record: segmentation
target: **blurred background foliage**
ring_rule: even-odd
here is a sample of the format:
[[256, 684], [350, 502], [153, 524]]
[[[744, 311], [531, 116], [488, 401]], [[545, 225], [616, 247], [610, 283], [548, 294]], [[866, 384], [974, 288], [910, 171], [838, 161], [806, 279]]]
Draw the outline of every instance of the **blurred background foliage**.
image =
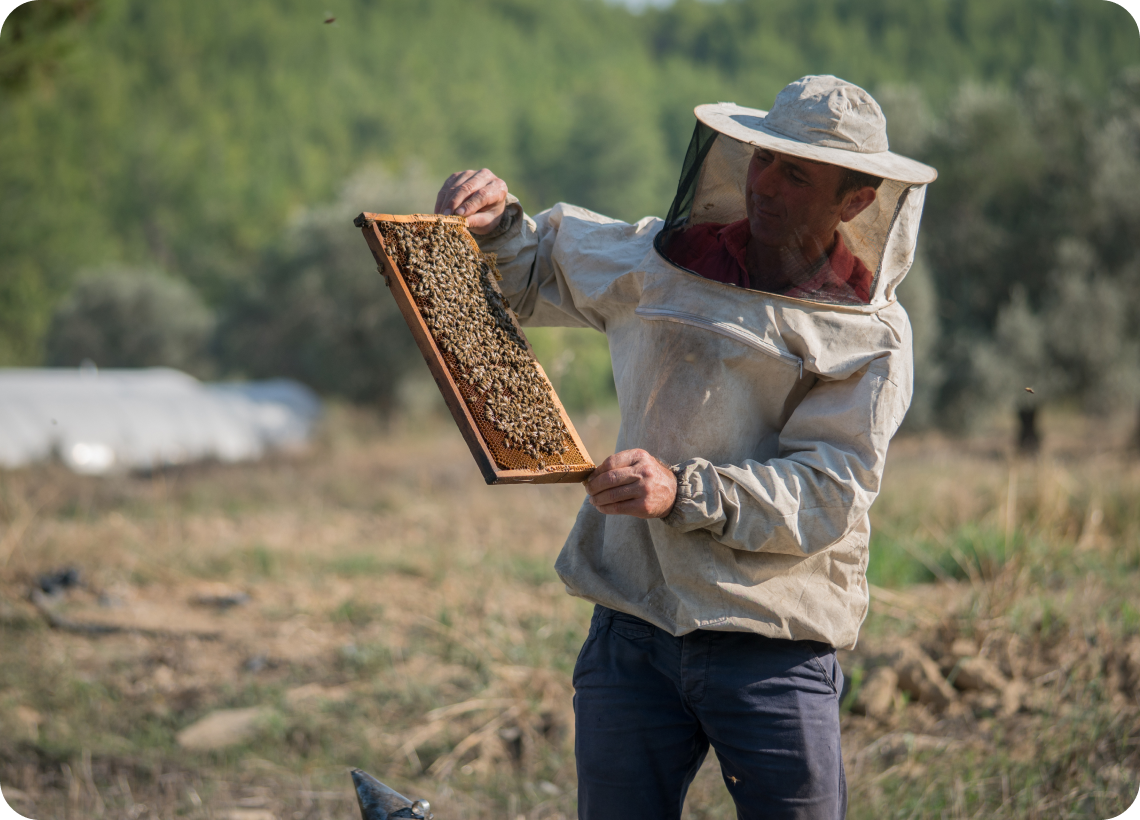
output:
[[187, 282], [149, 271], [111, 268], [92, 272], [81, 276], [54, 311], [46, 340], [45, 364], [58, 367], [74, 367], [97, 362], [106, 367], [127, 367], [170, 366], [198, 375], [210, 372], [208, 349], [214, 325], [214, 317]]
[[[900, 293], [916, 323], [916, 399], [907, 425], [966, 429], [992, 411], [1059, 402], [1101, 413], [1140, 400], [1140, 38], [1130, 14], [1107, 0], [682, 0], [638, 13], [598, 0], [360, 0], [152, 3], [145, 0], [37, 0], [14, 11], [0, 36], [0, 365], [69, 364], [86, 357], [102, 365], [156, 361], [223, 376], [294, 376], [324, 392], [396, 410], [402, 381], [423, 367], [350, 218], [359, 211], [430, 212], [439, 182], [454, 169], [487, 166], [506, 179], [531, 213], [564, 199], [628, 220], [667, 210], [698, 103], [725, 99], [766, 109], [785, 83], [807, 73], [834, 73], [872, 90], [887, 112], [893, 148], [937, 166], [941, 178], [929, 189], [919, 261]], [[584, 410], [613, 400], [605, 339], [580, 330], [535, 330], [534, 346], [570, 407]], [[130, 358], [122, 342], [148, 322], [172, 337], [149, 343], [150, 357]]]

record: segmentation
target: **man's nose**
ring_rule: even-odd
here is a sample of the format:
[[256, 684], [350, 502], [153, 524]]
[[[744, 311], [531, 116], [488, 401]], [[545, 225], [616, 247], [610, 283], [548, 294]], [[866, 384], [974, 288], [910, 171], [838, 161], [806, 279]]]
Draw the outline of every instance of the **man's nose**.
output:
[[776, 194], [778, 190], [776, 183], [777, 179], [776, 162], [771, 162], [761, 169], [754, 175], [751, 187], [752, 193], [764, 196], [772, 196]]

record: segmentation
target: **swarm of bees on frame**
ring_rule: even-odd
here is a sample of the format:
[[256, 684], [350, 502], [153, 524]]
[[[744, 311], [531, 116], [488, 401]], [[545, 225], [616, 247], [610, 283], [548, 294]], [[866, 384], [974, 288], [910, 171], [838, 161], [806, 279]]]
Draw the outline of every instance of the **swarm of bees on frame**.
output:
[[397, 261], [422, 316], [440, 350], [454, 358], [453, 376], [470, 387], [488, 422], [503, 434], [505, 447], [526, 453], [541, 464], [561, 463], [569, 433], [524, 340], [509, 317], [507, 301], [492, 284], [497, 276], [492, 266], [471, 245], [458, 225], [440, 222], [428, 223], [376, 222], [390, 253]]

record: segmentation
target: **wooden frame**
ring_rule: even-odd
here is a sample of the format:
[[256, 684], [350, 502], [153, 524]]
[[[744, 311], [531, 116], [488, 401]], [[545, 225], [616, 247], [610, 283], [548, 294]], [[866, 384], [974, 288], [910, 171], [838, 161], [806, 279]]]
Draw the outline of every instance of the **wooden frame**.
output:
[[[407, 215], [390, 215], [365, 212], [355, 218], [354, 224], [359, 227], [396, 302], [462, 435], [468, 446], [487, 484], [554, 483], [572, 483], [584, 481], [595, 470], [588, 453], [527, 340], [527, 348], [540, 375], [550, 389], [550, 393], [572, 441], [587, 463], [579, 467], [555, 466], [537, 470], [507, 469], [499, 465], [478, 426], [459, 387], [420, 312], [405, 279], [394, 259], [389, 253], [376, 222], [442, 222], [467, 227], [464, 217], [419, 214]], [[513, 311], [509, 311], [511, 320], [521, 337], [526, 340]], [[467, 240], [478, 250], [472, 237], [464, 230]]]

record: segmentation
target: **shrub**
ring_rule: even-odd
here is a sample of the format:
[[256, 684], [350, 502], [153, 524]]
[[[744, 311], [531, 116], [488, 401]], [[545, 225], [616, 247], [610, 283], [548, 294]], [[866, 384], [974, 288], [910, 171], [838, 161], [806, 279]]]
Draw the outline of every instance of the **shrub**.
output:
[[46, 363], [53, 366], [76, 366], [89, 359], [100, 367], [134, 367], [167, 366], [199, 374], [208, 368], [207, 347], [214, 325], [213, 315], [188, 284], [152, 271], [124, 269], [102, 269], [80, 277], [69, 294], [54, 312], [46, 340]]
[[431, 210], [436, 188], [415, 168], [396, 178], [379, 171], [362, 171], [348, 182], [338, 202], [303, 212], [264, 258], [252, 281], [233, 296], [219, 328], [217, 350], [228, 371], [252, 377], [292, 377], [325, 394], [339, 395], [353, 401], [375, 403], [385, 412], [394, 407], [400, 382], [412, 366], [423, 366], [421, 357], [358, 229], [353, 227], [352, 218], [362, 210], [402, 213]]

